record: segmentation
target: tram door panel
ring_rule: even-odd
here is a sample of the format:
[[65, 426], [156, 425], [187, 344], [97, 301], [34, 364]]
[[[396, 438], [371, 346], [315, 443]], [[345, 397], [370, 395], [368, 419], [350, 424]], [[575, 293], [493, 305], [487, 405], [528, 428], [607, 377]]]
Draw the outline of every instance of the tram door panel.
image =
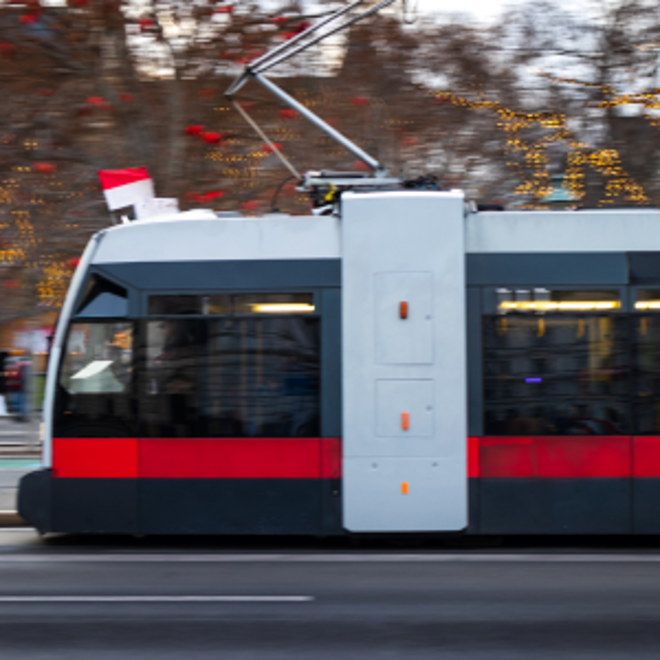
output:
[[374, 275], [375, 301], [376, 363], [381, 364], [431, 364], [433, 360], [433, 277], [431, 272], [379, 272]]
[[459, 531], [467, 526], [466, 423], [465, 287], [463, 201], [459, 193], [395, 193], [351, 194], [343, 196], [342, 241], [343, 495], [343, 526], [351, 532], [410, 532]]

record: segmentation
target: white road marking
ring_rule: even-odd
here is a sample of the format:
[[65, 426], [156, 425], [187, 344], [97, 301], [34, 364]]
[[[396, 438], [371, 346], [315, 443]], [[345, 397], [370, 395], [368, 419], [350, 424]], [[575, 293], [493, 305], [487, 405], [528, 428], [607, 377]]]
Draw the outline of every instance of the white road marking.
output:
[[252, 596], [248, 595], [242, 596], [201, 596], [191, 595], [169, 596], [64, 596], [37, 595], [39, 596], [0, 596], [0, 603], [185, 603], [189, 602], [198, 603], [254, 603], [284, 603], [309, 602], [315, 599], [311, 596], [272, 596], [258, 595]]
[[31, 552], [23, 554], [4, 554], [0, 550], [0, 566], [4, 563], [453, 563], [654, 563], [660, 563], [660, 554], [577, 554], [566, 553], [550, 554], [546, 553], [486, 554], [455, 553], [415, 554], [376, 554], [372, 553], [330, 554], [202, 554], [156, 554], [152, 553], [136, 554], [53, 554]]

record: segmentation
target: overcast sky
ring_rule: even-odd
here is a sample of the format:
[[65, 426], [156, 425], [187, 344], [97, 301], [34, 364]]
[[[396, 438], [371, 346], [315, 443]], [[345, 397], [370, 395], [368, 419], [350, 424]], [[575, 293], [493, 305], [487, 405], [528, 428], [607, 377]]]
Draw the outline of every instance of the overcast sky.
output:
[[[419, 10], [424, 13], [436, 11], [449, 12], [470, 12], [476, 19], [487, 21], [497, 16], [504, 7], [512, 4], [516, 4], [516, 0], [416, 0]], [[415, 0], [408, 0], [410, 7], [414, 6]]]

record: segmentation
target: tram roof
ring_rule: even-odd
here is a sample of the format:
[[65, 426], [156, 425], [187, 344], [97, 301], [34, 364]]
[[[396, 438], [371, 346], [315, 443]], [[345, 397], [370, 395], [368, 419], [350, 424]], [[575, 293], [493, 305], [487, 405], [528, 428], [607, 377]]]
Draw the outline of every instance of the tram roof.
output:
[[[161, 262], [170, 261], [341, 259], [341, 220], [331, 216], [290, 216], [278, 214], [259, 217], [220, 217], [211, 211], [199, 210], [178, 214], [161, 216], [109, 228], [100, 233], [98, 245], [91, 263]], [[660, 209], [624, 209], [560, 210], [554, 211], [490, 211], [466, 213], [466, 253], [644, 252], [660, 251]]]

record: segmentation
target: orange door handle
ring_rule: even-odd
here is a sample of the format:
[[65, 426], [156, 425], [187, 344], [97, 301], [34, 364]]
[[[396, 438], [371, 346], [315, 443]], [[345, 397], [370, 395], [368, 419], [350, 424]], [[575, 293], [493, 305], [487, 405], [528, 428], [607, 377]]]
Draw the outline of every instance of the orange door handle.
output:
[[410, 422], [410, 417], [409, 412], [402, 412], [401, 415], [401, 426], [402, 430], [406, 431], [409, 430]]

